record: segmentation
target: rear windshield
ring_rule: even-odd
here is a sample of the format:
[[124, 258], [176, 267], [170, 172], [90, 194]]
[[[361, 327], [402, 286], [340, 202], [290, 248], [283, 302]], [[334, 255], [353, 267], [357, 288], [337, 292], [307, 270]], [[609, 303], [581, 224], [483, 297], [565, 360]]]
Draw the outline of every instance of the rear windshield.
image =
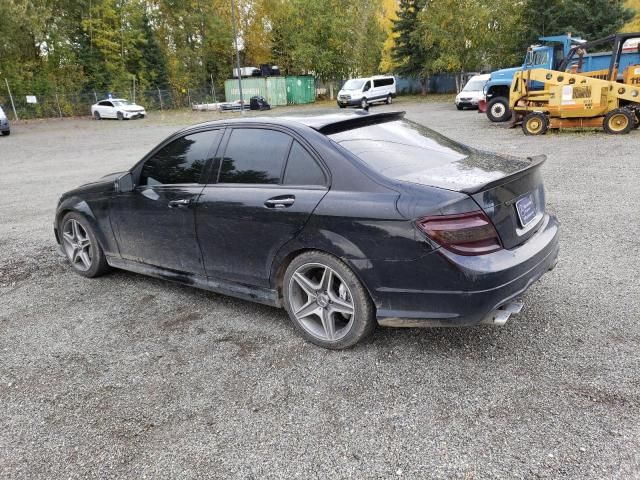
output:
[[329, 135], [330, 138], [355, 155], [376, 171], [388, 177], [400, 180], [405, 180], [416, 173], [465, 158], [471, 153], [470, 149], [447, 138], [423, 126], [407, 120], [399, 120], [390, 122], [377, 124]]

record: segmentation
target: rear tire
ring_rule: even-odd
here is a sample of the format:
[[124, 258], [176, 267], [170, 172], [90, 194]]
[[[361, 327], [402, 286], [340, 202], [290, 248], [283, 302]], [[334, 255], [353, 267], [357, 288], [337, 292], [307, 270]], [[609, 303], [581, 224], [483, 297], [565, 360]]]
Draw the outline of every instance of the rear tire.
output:
[[94, 115], [95, 120], [101, 120], [101, 116], [99, 112], [95, 110]]
[[522, 122], [522, 129], [525, 135], [543, 135], [548, 131], [549, 123], [548, 117], [544, 114], [540, 112], [532, 112], [525, 116]]
[[65, 215], [60, 223], [60, 238], [62, 246], [67, 258], [75, 272], [83, 276], [90, 278], [98, 277], [107, 273], [110, 269], [103, 250], [99, 243], [91, 226], [84, 216], [75, 212], [70, 212]]
[[117, 112], [117, 119], [120, 120], [124, 120], [124, 116], [122, 112]]
[[504, 122], [510, 119], [512, 114], [511, 110], [509, 108], [509, 102], [508, 98], [502, 97], [494, 97], [487, 105], [486, 114], [490, 121], [497, 123]]
[[300, 254], [289, 264], [284, 276], [282, 287], [285, 308], [294, 326], [306, 340], [321, 347], [331, 349], [342, 349], [351, 347], [373, 333], [377, 324], [374, 306], [366, 289], [354, 273], [344, 262], [333, 256], [322, 252], [311, 251]]
[[610, 111], [605, 117], [603, 123], [604, 131], [610, 134], [627, 134], [634, 128], [636, 120], [635, 115], [627, 109], [620, 108]]

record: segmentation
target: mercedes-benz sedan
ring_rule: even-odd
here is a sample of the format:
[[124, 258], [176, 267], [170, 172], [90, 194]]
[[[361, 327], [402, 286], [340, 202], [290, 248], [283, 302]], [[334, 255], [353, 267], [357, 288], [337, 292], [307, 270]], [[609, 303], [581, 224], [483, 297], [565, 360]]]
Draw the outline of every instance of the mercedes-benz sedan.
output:
[[369, 335], [376, 326], [464, 326], [482, 323], [501, 324], [522, 306], [514, 300], [557, 263], [559, 222], [545, 211], [545, 196], [540, 168], [545, 157], [520, 159], [470, 149], [404, 118], [403, 112], [371, 114], [358, 112], [303, 118], [250, 118], [204, 123], [181, 130], [160, 143], [128, 171], [112, 174], [61, 195], [54, 222], [56, 238], [77, 273], [94, 278], [113, 267], [150, 275], [286, 309], [294, 325], [307, 340], [327, 348], [347, 348]]

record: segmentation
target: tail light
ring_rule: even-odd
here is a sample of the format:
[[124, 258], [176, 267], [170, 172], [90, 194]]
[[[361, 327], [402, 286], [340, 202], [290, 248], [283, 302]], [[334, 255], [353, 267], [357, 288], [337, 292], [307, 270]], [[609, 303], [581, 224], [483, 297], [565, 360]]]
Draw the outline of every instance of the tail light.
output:
[[483, 211], [474, 211], [469, 213], [424, 217], [416, 220], [416, 226], [430, 238], [443, 247], [457, 254], [464, 255], [478, 255], [487, 254], [502, 249], [501, 241], [491, 221]]

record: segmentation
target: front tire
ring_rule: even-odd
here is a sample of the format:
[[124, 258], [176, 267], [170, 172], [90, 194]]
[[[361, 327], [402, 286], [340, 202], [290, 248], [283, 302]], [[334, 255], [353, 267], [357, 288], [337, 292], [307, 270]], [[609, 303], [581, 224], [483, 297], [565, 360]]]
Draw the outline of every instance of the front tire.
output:
[[361, 341], [372, 333], [377, 325], [374, 306], [367, 291], [352, 270], [343, 262], [334, 256], [321, 252], [312, 251], [301, 254], [290, 263], [285, 273], [282, 288], [285, 308], [293, 324], [303, 337], [313, 344], [330, 349], [342, 349], [350, 347]]
[[366, 98], [362, 98], [360, 104], [361, 108], [366, 110], [369, 107], [368, 102]]
[[456, 105], [457, 110], [461, 111], [465, 108], [464, 107], [460, 105]]
[[526, 115], [523, 120], [522, 125], [522, 129], [525, 135], [529, 135], [533, 136], [538, 135], [542, 135], [546, 133], [548, 129], [549, 125], [549, 121], [547, 116], [540, 112], [533, 112]]
[[487, 106], [486, 114], [490, 121], [497, 123], [504, 122], [510, 119], [512, 114], [511, 110], [509, 108], [509, 102], [508, 98], [502, 97], [497, 97], [490, 100]]
[[3, 131], [2, 134], [4, 136], [9, 136], [10, 134], [10, 130], [5, 130], [7, 131]]
[[392, 101], [392, 96], [390, 95], [389, 94], [386, 98], [385, 103], [388, 105], [392, 104], [393, 100]]
[[107, 263], [103, 249], [99, 244], [92, 228], [86, 218], [75, 212], [71, 212], [66, 214], [60, 224], [61, 240], [63, 249], [71, 265], [76, 273], [89, 278], [98, 277], [108, 272], [110, 268]]

